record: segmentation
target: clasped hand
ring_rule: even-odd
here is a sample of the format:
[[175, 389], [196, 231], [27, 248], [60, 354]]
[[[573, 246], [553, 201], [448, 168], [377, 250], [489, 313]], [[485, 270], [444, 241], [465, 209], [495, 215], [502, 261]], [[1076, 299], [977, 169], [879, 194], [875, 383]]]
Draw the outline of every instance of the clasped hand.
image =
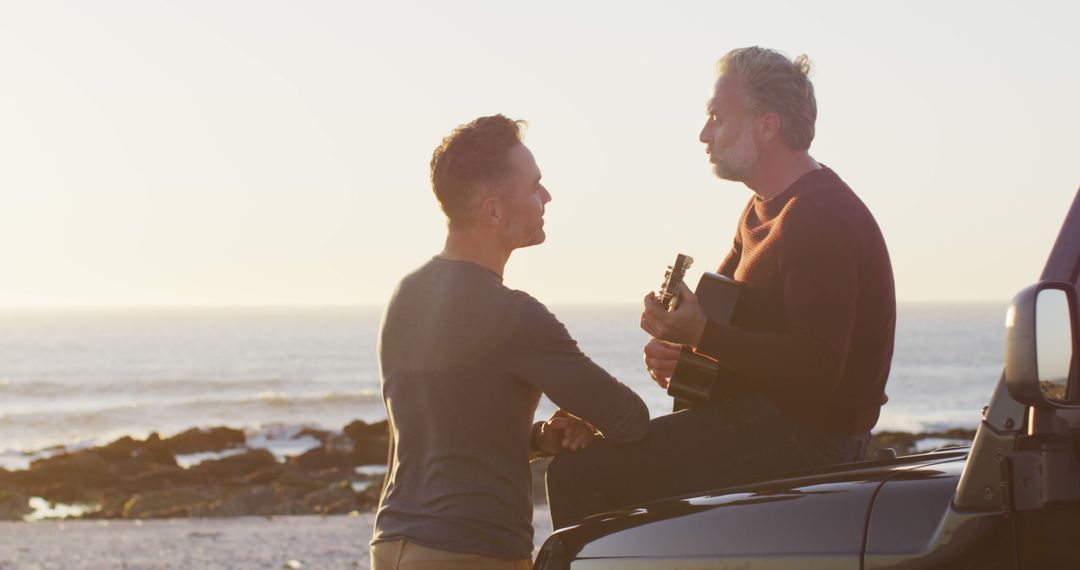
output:
[[542, 426], [536, 441], [536, 447], [542, 452], [549, 455], [554, 455], [564, 450], [577, 451], [586, 447], [590, 444], [596, 435], [596, 429], [590, 424], [560, 409], [555, 412]]

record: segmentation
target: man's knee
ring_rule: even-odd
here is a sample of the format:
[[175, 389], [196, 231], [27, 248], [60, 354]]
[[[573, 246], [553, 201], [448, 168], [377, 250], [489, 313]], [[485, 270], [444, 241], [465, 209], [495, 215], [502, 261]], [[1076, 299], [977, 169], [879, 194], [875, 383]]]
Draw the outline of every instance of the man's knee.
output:
[[576, 482], [580, 484], [580, 478], [576, 474], [580, 469], [580, 461], [577, 459], [578, 453], [568, 452], [564, 452], [553, 458], [546, 471], [545, 481], [549, 497], [554, 493], [558, 494], [565, 491], [568, 487]]
[[597, 475], [596, 467], [590, 459], [590, 449], [577, 452], [565, 452], [555, 457], [548, 467], [545, 480], [550, 513], [554, 528], [561, 528], [578, 523], [584, 517], [595, 512], [602, 507], [594, 479]]
[[545, 482], [549, 503], [555, 507], [581, 503], [590, 501], [593, 496], [602, 491], [601, 486], [606, 482], [610, 482], [610, 477], [605, 460], [606, 454], [599, 447], [595, 445], [581, 451], [561, 453], [554, 458], [546, 471]]

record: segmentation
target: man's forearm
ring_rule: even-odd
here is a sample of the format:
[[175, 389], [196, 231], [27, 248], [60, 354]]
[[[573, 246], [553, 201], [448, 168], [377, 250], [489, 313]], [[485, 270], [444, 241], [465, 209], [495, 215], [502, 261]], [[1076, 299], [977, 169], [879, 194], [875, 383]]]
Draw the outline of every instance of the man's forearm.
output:
[[715, 359], [738, 376], [775, 393], [814, 395], [832, 391], [839, 383], [843, 375], [845, 354], [831, 347], [829, 343], [808, 333], [787, 332], [783, 333], [757, 333], [709, 322], [697, 350]]

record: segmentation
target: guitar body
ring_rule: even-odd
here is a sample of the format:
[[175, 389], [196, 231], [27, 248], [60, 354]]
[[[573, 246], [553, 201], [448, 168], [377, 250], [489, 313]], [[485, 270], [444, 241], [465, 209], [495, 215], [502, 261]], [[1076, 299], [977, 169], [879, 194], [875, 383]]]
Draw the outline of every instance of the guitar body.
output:
[[[674, 412], [703, 404], [712, 397], [723, 370], [721, 366], [713, 359], [684, 346], [669, 383], [668, 392], [674, 399]], [[725, 325], [729, 324], [739, 293], [739, 285], [733, 280], [725, 276], [709, 272], [702, 275], [695, 293], [706, 316], [709, 320]]]
[[673, 374], [669, 382], [668, 393], [674, 400], [673, 411], [678, 411], [696, 406], [707, 402], [711, 397], [720, 371], [719, 364], [714, 360], [698, 353], [689, 347], [684, 346]]

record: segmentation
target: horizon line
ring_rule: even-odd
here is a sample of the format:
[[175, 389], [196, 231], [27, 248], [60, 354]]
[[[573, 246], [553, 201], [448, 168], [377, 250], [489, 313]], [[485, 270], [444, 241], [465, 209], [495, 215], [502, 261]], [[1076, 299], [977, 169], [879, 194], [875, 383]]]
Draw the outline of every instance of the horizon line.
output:
[[[329, 303], [323, 304], [291, 303], [231, 304], [208, 303], [204, 304], [111, 304], [89, 305], [65, 304], [47, 305], [43, 304], [27, 305], [0, 305], [0, 312], [39, 311], [103, 311], [178, 310], [263, 310], [282, 309], [286, 310], [381, 309], [385, 307], [385, 303]], [[978, 305], [1001, 304], [1003, 308], [1007, 308], [1009, 302], [1004, 300], [980, 299], [939, 299], [923, 300], [897, 299], [897, 305], [940, 305], [944, 304], [959, 305]], [[549, 302], [544, 304], [552, 307], [573, 308], [624, 307], [640, 305], [639, 302], [586, 301]]]

